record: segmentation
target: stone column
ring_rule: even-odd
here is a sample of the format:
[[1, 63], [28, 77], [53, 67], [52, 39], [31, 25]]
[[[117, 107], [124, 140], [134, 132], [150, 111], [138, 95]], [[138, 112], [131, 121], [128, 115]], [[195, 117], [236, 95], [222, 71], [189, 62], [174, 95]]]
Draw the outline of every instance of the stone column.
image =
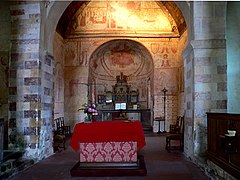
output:
[[190, 43], [185, 51], [184, 56], [185, 82], [185, 120], [186, 118], [185, 127], [185, 153], [193, 159], [200, 158], [205, 155], [207, 148], [207, 123], [206, 112], [226, 112], [227, 106], [227, 74], [226, 69], [227, 65], [226, 60], [225, 24], [225, 10], [226, 2], [194, 2], [192, 8], [193, 12], [193, 23], [194, 25], [192, 31]]
[[41, 66], [41, 93], [40, 91], [41, 99], [41, 121], [39, 125], [41, 129], [39, 136], [40, 136], [39, 149], [39, 158], [41, 159], [50, 155], [53, 153], [52, 142], [52, 126], [53, 122], [54, 96], [54, 83], [55, 65], [55, 61], [52, 55], [47, 52], [41, 52], [42, 56], [40, 56]]
[[206, 112], [226, 112], [227, 108], [227, 76], [226, 71], [227, 67], [226, 60], [226, 44], [224, 38], [223, 40], [219, 39], [219, 40], [192, 41], [191, 43], [193, 47], [194, 53], [194, 60], [193, 58], [194, 66], [194, 91], [193, 95], [194, 109], [194, 134], [195, 138], [194, 145], [194, 151], [196, 155], [204, 155], [207, 148], [207, 125]]
[[11, 42], [12, 44], [10, 56], [10, 74], [9, 105], [10, 103], [9, 112], [9, 148], [15, 149], [18, 148], [22, 148], [26, 150], [25, 156], [28, 158], [32, 158], [38, 161], [43, 158], [52, 154], [52, 141], [51, 124], [50, 120], [52, 116], [52, 97], [53, 81], [52, 79], [54, 63], [52, 63], [53, 59], [49, 54], [40, 51], [40, 23], [41, 19], [40, 8], [40, 2], [19, 1], [17, 2], [11, 2], [10, 10], [12, 23], [11, 28]]

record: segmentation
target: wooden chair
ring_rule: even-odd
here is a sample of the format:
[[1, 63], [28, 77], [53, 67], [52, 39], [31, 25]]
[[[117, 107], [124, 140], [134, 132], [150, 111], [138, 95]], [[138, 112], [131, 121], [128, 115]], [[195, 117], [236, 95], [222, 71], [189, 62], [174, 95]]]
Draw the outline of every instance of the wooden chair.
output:
[[[178, 117], [176, 124], [172, 125], [170, 125], [170, 134], [166, 135], [166, 144], [165, 149], [168, 150], [173, 150], [177, 149], [183, 151], [184, 143], [184, 116], [180, 117]], [[171, 144], [171, 141], [178, 141], [179, 145], [175, 145]]]
[[60, 117], [56, 119], [55, 120], [56, 130], [58, 134], [67, 136], [71, 136], [70, 126], [66, 126], [64, 123], [64, 117]]
[[61, 135], [57, 133], [59, 132], [56, 131], [53, 131], [53, 148], [54, 152], [60, 152], [63, 148], [65, 151], [66, 147], [66, 139], [65, 135]]
[[53, 142], [54, 152], [59, 151], [61, 151], [61, 149], [66, 149], [66, 138], [71, 136], [70, 126], [65, 126], [64, 123], [64, 117], [60, 117], [55, 119], [54, 120], [55, 131], [54, 129], [53, 133]]

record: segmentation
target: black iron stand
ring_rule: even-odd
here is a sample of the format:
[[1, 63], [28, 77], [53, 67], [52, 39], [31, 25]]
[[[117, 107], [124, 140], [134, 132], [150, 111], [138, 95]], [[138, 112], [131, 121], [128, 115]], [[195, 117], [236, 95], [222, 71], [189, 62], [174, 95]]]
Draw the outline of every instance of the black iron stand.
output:
[[165, 87], [162, 91], [164, 94], [164, 98], [163, 96], [164, 100], [164, 129], [163, 133], [166, 133], [165, 127], [166, 115], [166, 92], [168, 91]]
[[160, 126], [161, 121], [164, 121], [164, 118], [162, 117], [157, 117], [153, 120], [156, 121], [158, 121], [158, 130], [157, 134], [164, 133], [159, 130], [161, 129]]

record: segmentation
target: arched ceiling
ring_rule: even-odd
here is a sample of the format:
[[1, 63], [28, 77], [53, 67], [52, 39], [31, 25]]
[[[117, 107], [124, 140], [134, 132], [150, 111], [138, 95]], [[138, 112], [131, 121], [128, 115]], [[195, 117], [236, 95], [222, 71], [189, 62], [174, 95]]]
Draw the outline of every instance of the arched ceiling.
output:
[[[79, 8], [85, 7], [90, 1], [72, 1], [68, 7], [66, 9], [62, 15], [58, 23], [56, 31], [64, 38], [66, 37], [66, 33], [69, 26], [69, 24], [77, 12], [78, 12]], [[165, 9], [169, 12], [164, 12], [171, 14], [171, 16], [174, 20], [178, 30], [179, 35], [181, 36], [186, 29], [186, 24], [183, 16], [182, 13], [175, 3], [170, 1], [161, 1], [157, 2], [162, 4], [161, 5], [165, 7]]]

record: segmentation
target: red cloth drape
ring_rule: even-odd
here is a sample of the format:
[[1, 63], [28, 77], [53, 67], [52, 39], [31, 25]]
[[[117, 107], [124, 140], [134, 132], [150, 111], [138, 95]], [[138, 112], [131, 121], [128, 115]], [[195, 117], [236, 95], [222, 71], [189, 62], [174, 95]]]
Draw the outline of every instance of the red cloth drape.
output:
[[114, 120], [116, 121], [94, 122], [90, 124], [82, 123], [80, 123], [76, 124], [70, 141], [70, 145], [77, 153], [79, 150], [79, 143], [82, 142], [108, 142], [113, 141], [111, 142], [137, 141], [138, 150], [139, 150], [145, 146], [146, 142], [145, 143], [145, 138], [142, 126], [140, 122], [141, 121], [128, 122], [121, 120]]

